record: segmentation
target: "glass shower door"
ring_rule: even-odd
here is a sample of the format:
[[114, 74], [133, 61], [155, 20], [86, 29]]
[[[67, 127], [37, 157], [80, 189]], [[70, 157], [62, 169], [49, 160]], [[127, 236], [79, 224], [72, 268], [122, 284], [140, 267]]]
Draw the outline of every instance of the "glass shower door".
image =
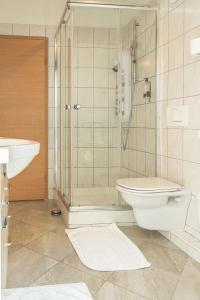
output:
[[74, 81], [72, 102], [73, 126], [72, 151], [73, 151], [73, 206], [105, 206], [118, 205], [118, 195], [115, 189], [115, 183], [120, 173], [120, 149], [121, 145], [120, 132], [120, 117], [117, 106], [118, 95], [117, 84], [117, 73], [112, 69], [119, 62], [119, 42], [120, 38], [119, 29], [119, 9], [91, 8], [87, 8], [77, 7], [72, 9], [73, 15], [73, 73]]
[[71, 185], [72, 187], [71, 178], [72, 178], [71, 173], [72, 168], [71, 167], [72, 160], [71, 145], [71, 79], [71, 22], [70, 20], [67, 22], [63, 22], [63, 23], [56, 37], [56, 66], [55, 71], [56, 93], [56, 115], [55, 119], [56, 123], [56, 152], [57, 150], [56, 157], [56, 176], [56, 185], [62, 196], [67, 202], [70, 206], [71, 196]]

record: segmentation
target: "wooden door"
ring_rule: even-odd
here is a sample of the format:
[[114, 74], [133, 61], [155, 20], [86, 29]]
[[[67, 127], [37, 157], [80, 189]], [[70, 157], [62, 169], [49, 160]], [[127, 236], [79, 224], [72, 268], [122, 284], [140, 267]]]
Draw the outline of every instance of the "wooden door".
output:
[[48, 106], [47, 102], [48, 96], [48, 42], [47, 38], [39, 37], [5, 36], [0, 36], [0, 136], [35, 140], [40, 142], [41, 147], [39, 155], [35, 157], [29, 166], [20, 174], [10, 180], [11, 187], [10, 200], [35, 200], [47, 198], [48, 192]]

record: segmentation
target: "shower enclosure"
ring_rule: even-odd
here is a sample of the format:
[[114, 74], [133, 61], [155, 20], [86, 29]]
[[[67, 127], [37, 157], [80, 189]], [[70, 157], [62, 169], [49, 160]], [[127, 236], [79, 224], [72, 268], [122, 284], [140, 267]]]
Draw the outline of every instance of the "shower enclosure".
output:
[[[155, 88], [156, 62], [156, 13], [154, 8], [126, 6], [105, 5], [94, 3], [68, 2], [68, 3], [55, 36], [55, 167], [55, 197], [60, 199], [69, 212], [82, 212], [91, 211], [96, 213], [101, 212], [112, 212], [112, 221], [118, 221], [113, 215], [122, 216], [129, 222], [132, 214], [115, 189], [116, 180], [121, 177], [140, 177], [156, 175], [156, 102]], [[109, 220], [101, 219], [100, 223], [105, 223]]]

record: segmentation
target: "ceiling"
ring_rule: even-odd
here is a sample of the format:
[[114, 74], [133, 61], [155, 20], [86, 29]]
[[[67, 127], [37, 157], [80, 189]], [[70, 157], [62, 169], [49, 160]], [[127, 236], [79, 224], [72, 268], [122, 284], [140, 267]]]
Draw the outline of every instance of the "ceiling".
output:
[[[0, 0], [0, 23], [12, 23], [29, 24], [50, 25], [54, 25], [58, 24], [62, 15], [64, 8], [66, 4], [66, 0]], [[90, 8], [79, 8], [76, 13], [77, 19], [75, 20], [79, 20], [79, 26], [116, 27], [116, 12], [112, 9], [105, 9], [101, 8], [101, 14], [99, 9]], [[94, 2], [110, 4], [138, 5], [140, 6], [145, 5], [149, 5], [153, 3], [158, 0], [91, 0], [84, 0], [86, 2]], [[133, 10], [128, 12], [127, 9], [125, 14], [124, 12], [124, 20], [128, 20], [139, 12]], [[75, 0], [73, 1], [79, 2], [83, 2], [83, 0]]]

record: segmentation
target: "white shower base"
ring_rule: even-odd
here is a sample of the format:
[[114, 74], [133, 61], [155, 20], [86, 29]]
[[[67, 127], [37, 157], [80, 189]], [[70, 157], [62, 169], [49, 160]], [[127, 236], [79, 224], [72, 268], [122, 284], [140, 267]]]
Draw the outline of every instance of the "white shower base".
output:
[[[76, 194], [79, 198], [75, 199], [75, 203], [71, 206], [68, 205], [66, 201], [56, 189], [54, 191], [54, 198], [62, 212], [62, 214], [65, 223], [68, 228], [74, 228], [83, 226], [94, 225], [103, 225], [113, 223], [126, 226], [131, 225], [135, 223], [135, 221], [132, 209], [122, 204], [118, 199], [118, 194], [114, 188], [108, 189], [97, 189], [84, 189], [81, 194], [81, 189], [75, 190]], [[114, 198], [110, 196], [113, 194]]]

